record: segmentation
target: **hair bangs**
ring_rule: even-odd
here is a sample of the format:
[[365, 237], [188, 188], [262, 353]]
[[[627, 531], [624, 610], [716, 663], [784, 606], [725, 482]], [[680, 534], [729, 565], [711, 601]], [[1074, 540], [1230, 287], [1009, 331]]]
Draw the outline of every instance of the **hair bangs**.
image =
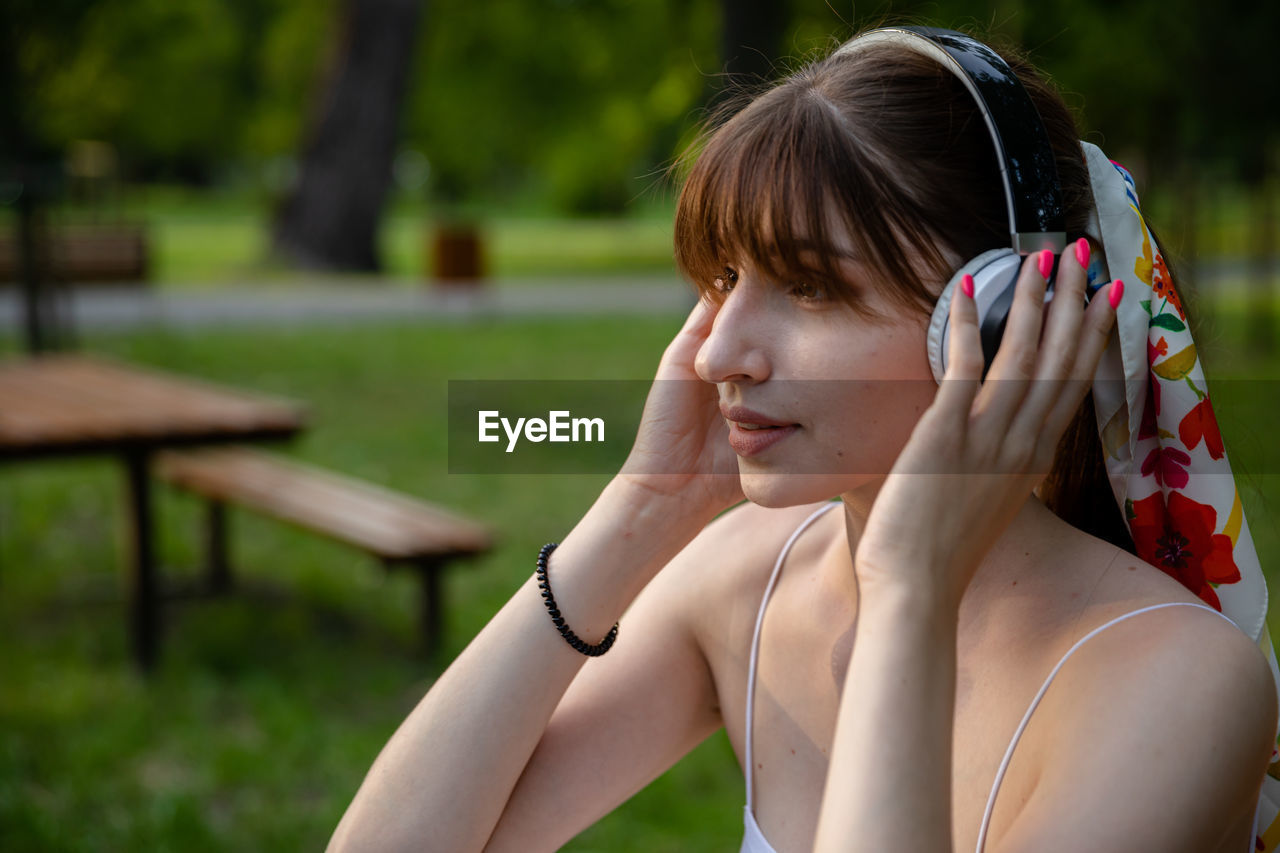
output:
[[868, 308], [854, 297], [848, 264], [861, 254], [854, 235], [861, 229], [854, 208], [844, 204], [834, 188], [855, 180], [850, 167], [850, 139], [835, 124], [837, 119], [815, 114], [813, 107], [786, 95], [786, 85], [756, 101], [709, 135], [682, 188], [676, 211], [676, 264], [703, 297], [720, 298], [714, 283], [729, 265], [747, 264], [780, 285], [801, 280], [820, 284], [829, 294], [864, 312]]
[[857, 144], [840, 119], [817, 98], [796, 97], [792, 86], [785, 84], [752, 103], [708, 136], [682, 187], [675, 218], [675, 257], [679, 269], [703, 297], [721, 298], [714, 284], [728, 266], [746, 263], [781, 286], [798, 281], [812, 282], [865, 316], [880, 317], [860, 295], [852, 280], [853, 263], [870, 261], [873, 269], [880, 267], [872, 242], [886, 231], [865, 219], [859, 212], [876, 208], [864, 203], [877, 179], [867, 174]]

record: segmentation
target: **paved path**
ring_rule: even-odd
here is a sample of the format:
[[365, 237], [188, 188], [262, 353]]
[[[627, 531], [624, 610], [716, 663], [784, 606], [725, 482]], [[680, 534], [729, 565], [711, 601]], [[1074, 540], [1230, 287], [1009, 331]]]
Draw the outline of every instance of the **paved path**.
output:
[[[70, 310], [77, 331], [123, 330], [146, 326], [177, 328], [370, 322], [398, 319], [431, 322], [460, 322], [518, 316], [593, 314], [666, 314], [687, 312], [694, 304], [691, 287], [672, 277], [610, 278], [595, 282], [581, 281], [565, 284], [551, 280], [511, 282], [477, 288], [440, 288], [421, 283], [379, 282], [308, 285], [238, 283], [207, 290], [176, 288], [95, 286], [74, 291], [59, 303], [61, 311]], [[0, 291], [0, 329], [15, 330], [21, 326], [19, 292], [11, 287]]]

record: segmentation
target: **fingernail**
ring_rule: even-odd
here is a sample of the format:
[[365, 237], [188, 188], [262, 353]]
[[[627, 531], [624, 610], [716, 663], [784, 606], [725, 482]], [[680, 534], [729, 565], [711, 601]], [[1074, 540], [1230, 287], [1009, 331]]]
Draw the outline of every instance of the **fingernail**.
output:
[[962, 277], [961, 288], [965, 295], [972, 298], [974, 294], [974, 280], [970, 274], [966, 274]]
[[1053, 265], [1053, 253], [1046, 249], [1040, 253], [1038, 264], [1042, 277], [1047, 281], [1052, 271]]
[[1123, 296], [1124, 288], [1123, 280], [1117, 279], [1113, 281], [1109, 291], [1108, 299], [1112, 308], [1116, 309]]
[[1079, 238], [1075, 244], [1075, 254], [1081, 268], [1087, 268], [1090, 256], [1090, 248], [1086, 238]]

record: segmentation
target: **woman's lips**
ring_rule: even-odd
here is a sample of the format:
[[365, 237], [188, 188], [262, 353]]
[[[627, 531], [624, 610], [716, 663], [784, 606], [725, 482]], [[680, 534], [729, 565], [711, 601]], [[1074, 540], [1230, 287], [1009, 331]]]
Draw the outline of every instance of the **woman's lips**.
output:
[[721, 403], [720, 410], [729, 425], [729, 443], [737, 454], [744, 457], [759, 454], [799, 429], [799, 425], [785, 422], [740, 406], [729, 406]]
[[738, 422], [730, 421], [728, 440], [733, 450], [740, 456], [747, 457], [762, 453], [799, 429], [798, 425], [760, 427], [756, 429], [745, 429]]
[[719, 408], [723, 417], [728, 421], [751, 425], [774, 426], [791, 426], [790, 422], [782, 421], [741, 406], [728, 406], [722, 403]]

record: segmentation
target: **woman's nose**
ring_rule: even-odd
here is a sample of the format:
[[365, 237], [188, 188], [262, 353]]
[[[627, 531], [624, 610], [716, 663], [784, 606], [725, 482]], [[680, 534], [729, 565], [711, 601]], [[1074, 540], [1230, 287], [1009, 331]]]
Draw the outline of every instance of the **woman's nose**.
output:
[[763, 298], [768, 295], [761, 288], [746, 284], [743, 279], [727, 294], [713, 321], [712, 327], [695, 358], [695, 370], [699, 377], [709, 383], [733, 381], [742, 382], [761, 382], [769, 375], [770, 363], [766, 337], [763, 333]]

